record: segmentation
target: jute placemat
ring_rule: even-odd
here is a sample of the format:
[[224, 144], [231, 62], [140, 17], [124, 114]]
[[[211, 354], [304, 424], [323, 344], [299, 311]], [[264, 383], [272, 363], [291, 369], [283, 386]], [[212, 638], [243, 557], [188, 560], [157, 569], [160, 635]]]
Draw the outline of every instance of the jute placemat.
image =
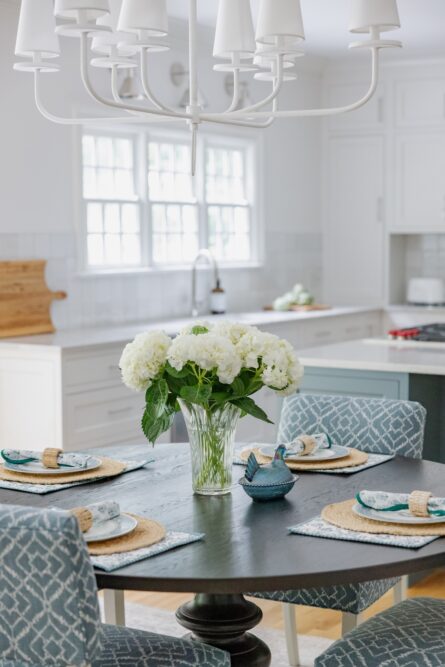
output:
[[327, 522], [338, 527], [356, 532], [362, 532], [376, 534], [387, 534], [405, 536], [445, 536], [445, 524], [411, 525], [373, 521], [356, 515], [352, 510], [353, 505], [357, 502], [353, 499], [326, 506], [322, 511], [321, 516]]
[[[351, 448], [350, 453], [347, 457], [332, 461], [316, 462], [294, 462], [286, 460], [287, 465], [291, 470], [295, 471], [314, 470], [318, 471], [323, 470], [333, 470], [337, 469], [357, 466], [365, 464], [368, 460], [368, 454]], [[250, 453], [253, 452], [257, 459], [258, 463], [263, 464], [269, 463], [273, 458], [264, 456], [258, 448], [243, 450], [240, 455], [241, 459], [247, 462]]]
[[126, 463], [113, 459], [105, 457], [101, 457], [102, 462], [99, 468], [83, 472], [67, 473], [63, 473], [55, 475], [25, 474], [8, 470], [0, 464], [0, 480], [30, 484], [41, 484], [45, 485], [67, 483], [112, 477], [120, 474], [126, 470]]
[[165, 538], [166, 534], [165, 528], [157, 522], [137, 515], [129, 514], [137, 520], [137, 527], [130, 533], [121, 537], [94, 543], [92, 542], [88, 543], [88, 550], [91, 555], [98, 556], [124, 553], [151, 546], [159, 542]]

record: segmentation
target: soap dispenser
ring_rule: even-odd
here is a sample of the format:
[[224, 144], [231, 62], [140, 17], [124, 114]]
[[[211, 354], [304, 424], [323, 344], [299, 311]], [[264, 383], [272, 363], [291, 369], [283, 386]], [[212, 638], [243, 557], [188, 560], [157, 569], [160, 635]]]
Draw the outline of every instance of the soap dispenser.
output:
[[215, 287], [211, 290], [210, 309], [212, 314], [218, 315], [225, 314], [226, 310], [226, 294], [224, 289], [222, 288], [220, 279], [218, 277]]

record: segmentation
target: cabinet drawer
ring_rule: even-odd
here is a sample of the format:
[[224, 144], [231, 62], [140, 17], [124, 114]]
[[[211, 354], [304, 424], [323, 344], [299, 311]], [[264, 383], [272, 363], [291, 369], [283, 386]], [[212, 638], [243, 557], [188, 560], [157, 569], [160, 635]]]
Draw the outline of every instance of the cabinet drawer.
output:
[[67, 388], [89, 385], [94, 385], [111, 384], [118, 385], [121, 381], [121, 375], [119, 367], [119, 362], [122, 351], [122, 346], [114, 346], [103, 350], [97, 351], [87, 354], [73, 354], [64, 359], [63, 369], [64, 379], [64, 383]]
[[311, 367], [306, 369], [301, 389], [302, 393], [339, 395], [408, 400], [409, 374], [340, 369], [332, 369]]
[[144, 438], [140, 425], [144, 404], [144, 394], [134, 394], [124, 387], [116, 387], [66, 396], [65, 403], [66, 433], [69, 446], [76, 449], [88, 446], [92, 447], [115, 442], [130, 440], [140, 436], [142, 442]]

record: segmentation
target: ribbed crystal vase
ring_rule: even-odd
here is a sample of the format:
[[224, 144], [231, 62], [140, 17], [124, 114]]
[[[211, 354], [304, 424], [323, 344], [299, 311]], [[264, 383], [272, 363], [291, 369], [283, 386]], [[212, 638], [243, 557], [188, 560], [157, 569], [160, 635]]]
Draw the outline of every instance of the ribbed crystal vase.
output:
[[232, 482], [232, 470], [236, 427], [241, 413], [238, 408], [229, 403], [218, 408], [206, 409], [198, 405], [179, 400], [182, 412], [184, 416], [189, 437], [192, 466], [192, 479], [193, 489], [196, 494], [216, 496], [230, 493]]

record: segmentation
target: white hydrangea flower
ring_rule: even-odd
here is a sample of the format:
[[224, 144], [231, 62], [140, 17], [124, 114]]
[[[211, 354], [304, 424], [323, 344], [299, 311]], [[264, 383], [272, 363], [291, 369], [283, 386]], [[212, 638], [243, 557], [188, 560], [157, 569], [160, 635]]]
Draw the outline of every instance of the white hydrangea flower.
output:
[[269, 387], [277, 390], [283, 395], [290, 395], [296, 391], [300, 384], [303, 374], [303, 369], [299, 362], [291, 343], [272, 334], [264, 333], [261, 337], [260, 344], [262, 361], [264, 366], [262, 377], [264, 384]]
[[134, 340], [125, 347], [120, 360], [120, 364], [123, 382], [130, 388], [136, 391], [145, 391], [151, 384], [153, 379], [157, 377], [166, 361], [167, 357], [167, 353], [172, 342], [169, 336], [162, 331], [151, 331], [153, 332], [144, 333], [137, 335]]
[[179, 372], [189, 361], [194, 363], [203, 370], [210, 371], [215, 369], [220, 382], [230, 385], [241, 370], [241, 360], [233, 344], [225, 337], [212, 332], [198, 335], [184, 333], [173, 341], [168, 354], [168, 361]]
[[235, 345], [237, 345], [243, 337], [259, 330], [254, 327], [240, 323], [235, 323], [223, 320], [214, 325], [213, 332], [227, 338]]

